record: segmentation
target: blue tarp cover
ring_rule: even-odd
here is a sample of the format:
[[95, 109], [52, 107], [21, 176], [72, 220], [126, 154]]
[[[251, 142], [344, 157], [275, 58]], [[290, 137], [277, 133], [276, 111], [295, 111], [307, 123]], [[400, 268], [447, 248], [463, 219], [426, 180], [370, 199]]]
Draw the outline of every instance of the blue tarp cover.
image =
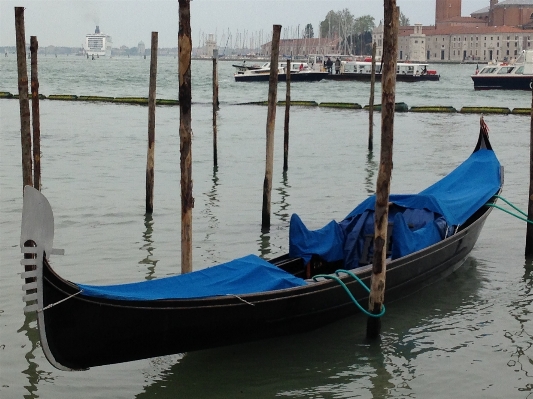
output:
[[200, 298], [228, 295], [239, 295], [284, 289], [306, 285], [305, 281], [284, 271], [255, 255], [249, 255], [229, 262], [186, 274], [140, 282], [119, 285], [97, 286], [78, 284], [84, 295], [119, 300], [150, 300]]
[[[396, 232], [393, 227], [392, 245], [393, 259], [422, 249], [439, 241], [452, 231], [452, 227], [461, 225], [478, 209], [486, 203], [498, 190], [501, 183], [500, 164], [492, 150], [482, 149], [475, 152], [465, 161], [449, 174], [439, 181], [418, 194], [404, 195], [390, 195], [389, 200], [395, 205], [389, 207], [389, 222], [400, 223]], [[357, 267], [363, 248], [364, 236], [374, 232], [374, 212], [376, 199], [374, 195], [362, 202], [339, 223], [333, 221], [321, 229], [314, 231], [308, 230], [296, 214], [291, 217], [289, 236], [289, 256], [294, 257], [302, 257], [306, 263], [315, 254], [329, 261], [344, 260], [346, 268]]]

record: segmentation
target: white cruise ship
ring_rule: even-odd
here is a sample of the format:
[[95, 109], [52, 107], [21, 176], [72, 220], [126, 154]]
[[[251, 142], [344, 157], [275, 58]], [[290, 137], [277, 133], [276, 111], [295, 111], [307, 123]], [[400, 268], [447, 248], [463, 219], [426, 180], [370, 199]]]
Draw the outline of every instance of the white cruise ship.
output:
[[95, 33], [86, 35], [84, 46], [85, 53], [89, 56], [105, 56], [110, 57], [111, 55], [112, 41], [111, 36], [109, 36], [100, 32], [99, 26], [96, 26]]

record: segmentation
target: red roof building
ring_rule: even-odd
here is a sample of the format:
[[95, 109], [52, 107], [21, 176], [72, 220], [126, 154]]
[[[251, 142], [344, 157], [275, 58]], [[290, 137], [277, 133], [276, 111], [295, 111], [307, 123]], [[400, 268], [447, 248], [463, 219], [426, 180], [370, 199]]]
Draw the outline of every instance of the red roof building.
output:
[[[410, 60], [414, 62], [455, 62], [476, 61], [487, 62], [493, 60], [510, 60], [517, 57], [524, 50], [531, 49], [533, 38], [533, 0], [507, 0], [500, 2], [496, 0], [487, 0], [488, 6], [483, 9], [473, 12], [469, 18], [460, 16], [461, 0], [436, 0], [436, 26], [424, 26], [420, 25], [400, 27], [398, 47], [399, 60]], [[383, 27], [381, 23], [373, 32], [373, 40], [377, 45], [377, 55], [382, 56], [382, 48]]]

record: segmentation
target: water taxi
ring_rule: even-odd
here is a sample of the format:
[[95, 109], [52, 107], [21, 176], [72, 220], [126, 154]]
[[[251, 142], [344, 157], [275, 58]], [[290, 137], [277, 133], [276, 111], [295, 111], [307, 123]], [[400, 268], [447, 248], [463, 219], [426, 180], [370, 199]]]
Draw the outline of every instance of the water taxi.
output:
[[473, 81], [475, 90], [488, 90], [492, 89], [515, 90], [531, 90], [533, 85], [533, 50], [524, 50], [518, 58], [509, 62], [508, 61], [498, 62], [492, 62], [481, 68], [477, 67], [475, 72], [471, 77]]

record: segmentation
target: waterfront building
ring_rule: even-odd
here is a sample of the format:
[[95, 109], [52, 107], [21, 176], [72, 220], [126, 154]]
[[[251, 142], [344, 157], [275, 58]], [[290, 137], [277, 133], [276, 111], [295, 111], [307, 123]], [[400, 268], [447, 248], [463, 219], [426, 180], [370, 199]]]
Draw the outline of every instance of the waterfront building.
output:
[[408, 59], [413, 62], [423, 62], [426, 60], [425, 45], [426, 39], [426, 35], [422, 33], [422, 24], [418, 24], [414, 26], [414, 33], [410, 34], [407, 39], [408, 41], [408, 48], [409, 50]]
[[531, 19], [533, 12], [533, 0], [508, 0], [500, 2], [497, 0], [491, 0], [486, 14], [482, 14], [479, 9], [476, 13], [476, 15], [484, 19], [489, 26], [513, 26], [522, 27], [531, 25]]
[[[478, 61], [483, 62], [509, 60], [516, 58], [522, 50], [531, 49], [533, 37], [533, 0], [507, 0], [500, 2], [496, 0], [487, 0], [489, 6], [474, 12], [468, 17], [460, 16], [461, 0], [436, 0], [436, 22], [434, 26], [423, 26], [419, 24], [412, 26], [403, 26], [399, 28], [398, 51], [398, 60], [403, 61], [409, 60], [415, 62], [474, 62]], [[376, 44], [378, 57], [382, 57], [383, 45], [383, 26], [381, 22], [373, 31], [373, 40]]]

